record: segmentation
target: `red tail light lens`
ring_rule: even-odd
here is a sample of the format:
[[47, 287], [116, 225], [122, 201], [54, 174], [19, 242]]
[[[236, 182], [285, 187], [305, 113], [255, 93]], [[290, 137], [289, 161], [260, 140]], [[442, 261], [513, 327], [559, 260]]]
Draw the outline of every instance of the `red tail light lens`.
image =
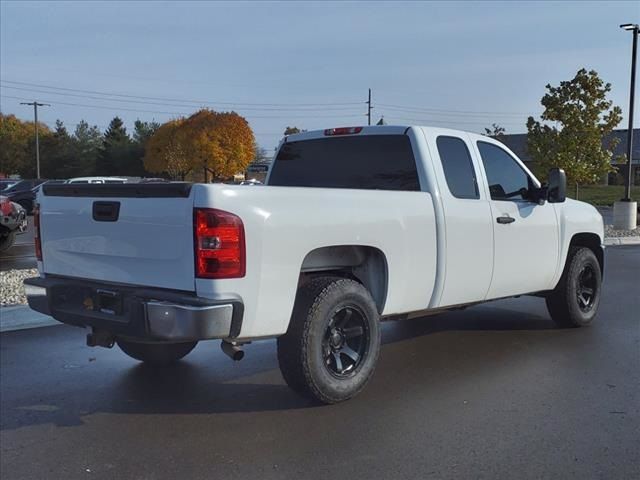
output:
[[244, 277], [246, 269], [244, 229], [241, 219], [237, 216], [228, 212], [215, 209], [194, 209], [194, 240], [196, 277], [201, 278], [217, 279], [238, 278]]
[[11, 201], [6, 197], [1, 197], [0, 200], [0, 211], [3, 216], [10, 216], [13, 210], [11, 203]]
[[339, 127], [341, 128], [324, 129], [324, 136], [330, 136], [347, 135], [356, 134], [360, 133], [363, 129], [363, 127]]
[[34, 225], [34, 237], [35, 251], [36, 257], [38, 261], [42, 261], [42, 251], [40, 229], [40, 210], [37, 204], [34, 209], [33, 217]]

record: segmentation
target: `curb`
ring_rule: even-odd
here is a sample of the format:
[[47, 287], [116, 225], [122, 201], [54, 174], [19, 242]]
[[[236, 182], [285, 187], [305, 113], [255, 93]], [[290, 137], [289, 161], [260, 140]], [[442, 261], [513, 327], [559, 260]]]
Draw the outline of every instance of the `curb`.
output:
[[17, 305], [15, 306], [0, 307], [0, 333], [56, 325], [62, 324], [49, 316], [36, 312], [25, 305]]
[[604, 243], [605, 246], [612, 246], [635, 245], [640, 245], [640, 237], [636, 236], [629, 237], [611, 237], [605, 238]]

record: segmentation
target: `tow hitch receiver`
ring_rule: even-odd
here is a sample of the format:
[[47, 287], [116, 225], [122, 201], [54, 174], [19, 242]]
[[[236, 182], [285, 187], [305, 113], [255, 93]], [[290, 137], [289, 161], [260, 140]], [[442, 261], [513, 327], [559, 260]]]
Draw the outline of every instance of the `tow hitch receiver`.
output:
[[97, 330], [92, 328], [92, 332], [87, 334], [86, 341], [87, 346], [92, 347], [100, 346], [107, 348], [112, 348], [115, 342], [114, 336], [108, 332], [101, 330]]

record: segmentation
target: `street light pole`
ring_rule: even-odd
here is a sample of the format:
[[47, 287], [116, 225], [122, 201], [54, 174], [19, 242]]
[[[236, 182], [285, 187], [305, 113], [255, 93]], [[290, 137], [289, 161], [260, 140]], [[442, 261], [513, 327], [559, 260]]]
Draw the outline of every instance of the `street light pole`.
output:
[[633, 148], [633, 129], [636, 67], [637, 47], [638, 34], [640, 29], [639, 24], [624, 24], [619, 27], [633, 33], [631, 72], [630, 93], [629, 116], [627, 148], [627, 181], [625, 187], [625, 196], [620, 202], [615, 202], [613, 211], [614, 217], [614, 228], [619, 229], [634, 229], [637, 225], [637, 203], [632, 201], [631, 196]]
[[20, 105], [29, 105], [34, 107], [35, 142], [36, 144], [36, 177], [40, 180], [40, 167], [39, 144], [38, 117], [38, 106], [52, 106], [49, 104], [35, 102], [21, 102]]
[[633, 136], [634, 110], [635, 85], [636, 71], [637, 47], [638, 34], [640, 29], [637, 24], [625, 24], [620, 27], [626, 30], [631, 30], [633, 33], [632, 59], [631, 66], [630, 98], [629, 111], [628, 137], [627, 146], [627, 158], [628, 174], [627, 183], [625, 189], [625, 200], [630, 201], [631, 197], [632, 173]]

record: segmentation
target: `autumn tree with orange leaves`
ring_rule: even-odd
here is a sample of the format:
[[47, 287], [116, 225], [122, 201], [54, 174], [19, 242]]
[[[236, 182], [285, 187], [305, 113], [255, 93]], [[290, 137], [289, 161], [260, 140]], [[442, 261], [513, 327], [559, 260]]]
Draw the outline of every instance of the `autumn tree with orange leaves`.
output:
[[186, 175], [193, 171], [193, 166], [190, 161], [185, 152], [182, 127], [184, 123], [184, 119], [178, 119], [163, 123], [149, 139], [146, 144], [144, 162], [145, 170], [157, 173], [167, 173], [172, 179], [179, 180], [184, 180]]
[[185, 119], [174, 120], [162, 125], [149, 141], [145, 158], [145, 168], [156, 173], [167, 172], [175, 178], [183, 177], [189, 172], [205, 171], [205, 182], [210, 173], [213, 179], [220, 180], [231, 178], [235, 174], [244, 171], [255, 155], [255, 138], [247, 121], [235, 112], [215, 112], [204, 108]]

